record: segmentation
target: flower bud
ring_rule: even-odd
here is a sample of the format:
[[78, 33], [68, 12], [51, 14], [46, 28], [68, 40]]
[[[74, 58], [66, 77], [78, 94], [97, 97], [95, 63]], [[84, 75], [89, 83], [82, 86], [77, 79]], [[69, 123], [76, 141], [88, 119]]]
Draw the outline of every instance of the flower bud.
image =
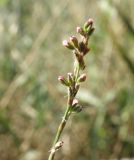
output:
[[78, 100], [76, 99], [74, 99], [72, 105], [73, 107], [77, 105], [78, 104]]
[[81, 77], [78, 78], [78, 82], [84, 82], [85, 81], [87, 76], [85, 75], [87, 74], [83, 74], [79, 76]]
[[59, 76], [58, 79], [60, 82], [62, 84], [66, 86], [70, 86], [69, 81], [68, 83], [67, 79], [62, 76]]
[[88, 35], [89, 36], [94, 32], [95, 28], [94, 27], [90, 29], [89, 28]]
[[84, 27], [85, 31], [88, 27], [92, 27], [93, 23], [93, 20], [89, 18], [86, 22], [85, 21]]
[[77, 33], [82, 34], [80, 35], [85, 36], [85, 33], [82, 27], [77, 27], [76, 31], [77, 29]]
[[70, 38], [70, 42], [74, 45], [74, 47], [78, 48], [78, 41], [76, 37], [75, 36], [71, 36]]
[[74, 48], [74, 47], [71, 43], [66, 40], [63, 40], [62, 44], [64, 44], [62, 45], [69, 49], [73, 50]]
[[77, 99], [74, 99], [72, 107], [72, 111], [75, 112], [79, 113], [80, 112], [82, 111], [83, 107], [80, 105], [79, 104]]

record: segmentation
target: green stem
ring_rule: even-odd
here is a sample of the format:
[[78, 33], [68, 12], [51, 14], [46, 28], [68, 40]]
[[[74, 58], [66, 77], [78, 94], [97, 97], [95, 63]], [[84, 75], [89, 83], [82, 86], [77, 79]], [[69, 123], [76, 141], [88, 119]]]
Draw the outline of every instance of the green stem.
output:
[[[54, 141], [53, 146], [55, 146], [55, 145], [59, 140], [63, 130], [70, 115], [69, 112], [70, 112], [70, 108], [72, 105], [73, 99], [70, 94], [69, 92], [68, 95], [67, 107], [61, 122], [58, 128]], [[48, 160], [53, 160], [55, 155], [55, 152], [51, 152], [49, 156]]]
[[74, 67], [74, 71], [75, 79], [75, 83], [76, 83], [79, 75], [80, 67], [79, 63], [76, 59], [76, 62], [74, 63], [76, 63]]
[[[60, 124], [55, 138], [53, 146], [54, 145], [58, 142], [58, 141], [64, 128], [69, 117], [67, 116], [70, 114], [68, 114], [70, 110], [71, 104], [72, 106], [72, 101], [70, 97], [69, 98], [66, 111], [65, 111], [64, 115]], [[71, 101], [71, 102], [70, 103], [70, 101]]]

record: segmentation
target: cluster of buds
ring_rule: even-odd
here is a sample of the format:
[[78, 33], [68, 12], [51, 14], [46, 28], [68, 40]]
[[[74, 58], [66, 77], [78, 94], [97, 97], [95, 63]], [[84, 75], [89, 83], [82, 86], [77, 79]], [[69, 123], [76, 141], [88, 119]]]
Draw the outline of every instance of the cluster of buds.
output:
[[[67, 77], [61, 76], [58, 77], [58, 79], [63, 85], [68, 87], [69, 89], [69, 93], [72, 99], [74, 99], [79, 89], [81, 83], [85, 81], [86, 79], [86, 74], [80, 74], [79, 70], [84, 70], [85, 66], [84, 57], [90, 50], [90, 48], [88, 46], [88, 41], [95, 28], [93, 26], [93, 21], [92, 19], [88, 19], [83, 26], [84, 27], [77, 27], [77, 33], [79, 33], [81, 37], [81, 38], [80, 42], [77, 38], [78, 37], [72, 36], [68, 39], [70, 40], [64, 40], [62, 45], [71, 50], [74, 55], [75, 59], [74, 73], [69, 73], [68, 72]], [[82, 107], [78, 104], [72, 104], [73, 107], [72, 108], [78, 112], [82, 110]]]
[[82, 39], [79, 43], [78, 39], [74, 36], [71, 36], [68, 41], [66, 40], [63, 41], [63, 46], [64, 46], [69, 49], [72, 50], [72, 51], [75, 56], [79, 66], [81, 70], [84, 70], [85, 68], [84, 56], [90, 51], [90, 48], [88, 46], [88, 42], [89, 38], [92, 34], [95, 29], [93, 26], [93, 21], [92, 19], [88, 19], [85, 23], [83, 27], [77, 27], [77, 33], [79, 33], [81, 35]]
[[81, 40], [79, 42], [78, 39], [74, 36], [72, 36], [68, 39], [70, 40], [64, 40], [62, 45], [69, 49], [73, 51], [72, 52], [75, 56], [75, 63], [74, 74], [72, 73], [68, 73], [68, 77], [66, 78], [63, 76], [59, 76], [58, 80], [64, 85], [68, 87], [69, 87], [70, 93], [74, 98], [77, 93], [81, 82], [84, 82], [86, 79], [86, 74], [79, 75], [79, 72], [77, 75], [77, 69], [84, 70], [85, 68], [84, 56], [90, 51], [90, 48], [88, 46], [88, 41], [95, 28], [93, 26], [93, 21], [92, 19], [88, 19], [83, 26], [84, 27], [77, 27], [77, 34], [78, 32], [81, 36]]
[[[66, 79], [64, 76], [59, 76], [58, 79], [59, 80], [62, 85], [63, 83], [63, 85], [68, 87], [76, 85], [75, 84], [75, 77], [73, 73], [69, 73], [68, 72], [67, 77]], [[86, 79], [86, 74], [84, 73], [80, 75], [79, 75], [77, 79], [77, 83], [80, 83], [85, 81]]]
[[69, 87], [70, 92], [73, 97], [75, 96], [78, 91], [80, 84], [81, 83], [85, 81], [86, 79], [86, 74], [84, 73], [80, 75], [79, 75], [77, 79], [76, 78], [73, 73], [68, 73], [67, 76], [67, 78], [63, 77], [65, 76], [59, 76], [58, 79], [61, 84], [65, 86]]

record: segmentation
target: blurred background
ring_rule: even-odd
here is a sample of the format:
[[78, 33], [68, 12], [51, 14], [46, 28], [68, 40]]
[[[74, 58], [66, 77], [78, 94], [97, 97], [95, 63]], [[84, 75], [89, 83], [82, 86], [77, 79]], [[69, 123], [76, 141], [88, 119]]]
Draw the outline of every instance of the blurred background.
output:
[[66, 89], [58, 83], [57, 77], [60, 75], [66, 75], [66, 73], [72, 71], [73, 63], [71, 52], [62, 46], [62, 40], [67, 38], [71, 35], [76, 35], [76, 27], [83, 25], [88, 18], [93, 18], [96, 30], [90, 40], [91, 51], [86, 57], [86, 61], [87, 67], [85, 71], [88, 76], [87, 80], [81, 87], [78, 97], [83, 105], [88, 107], [83, 112], [73, 115], [67, 125], [62, 136], [64, 143], [63, 148], [57, 152], [55, 159], [72, 160], [96, 160], [129, 159], [134, 158], [134, 53], [134, 0], [48, 0], [0, 0], [0, 160], [47, 160], [54, 136], [65, 109], [66, 99]]

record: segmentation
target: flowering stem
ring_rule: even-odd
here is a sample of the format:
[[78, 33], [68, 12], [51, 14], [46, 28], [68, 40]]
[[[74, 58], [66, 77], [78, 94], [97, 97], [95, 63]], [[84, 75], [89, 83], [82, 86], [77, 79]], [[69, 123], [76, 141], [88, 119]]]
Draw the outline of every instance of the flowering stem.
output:
[[48, 160], [54, 160], [55, 154], [56, 151], [62, 147], [63, 142], [61, 141], [59, 141], [62, 133], [70, 116], [72, 112], [74, 112], [78, 113], [82, 111], [82, 106], [79, 105], [78, 101], [75, 97], [78, 92], [81, 82], [84, 82], [86, 79], [86, 74], [81, 74], [80, 76], [80, 71], [85, 69], [84, 55], [85, 56], [90, 49], [88, 46], [89, 35], [90, 37], [94, 30], [93, 24], [93, 20], [91, 19], [87, 19], [89, 20], [85, 23], [83, 28], [81, 27], [77, 27], [77, 33], [79, 33], [82, 37], [82, 41], [79, 42], [77, 38], [75, 36], [71, 36], [70, 39], [70, 41], [64, 40], [62, 45], [71, 50], [75, 57], [74, 64], [74, 69], [73, 73], [68, 73], [68, 77], [66, 78], [63, 76], [59, 76], [58, 79], [61, 83], [63, 85], [67, 87], [68, 87], [68, 97], [66, 110], [59, 126], [54, 140], [52, 149], [50, 150], [50, 154]]

